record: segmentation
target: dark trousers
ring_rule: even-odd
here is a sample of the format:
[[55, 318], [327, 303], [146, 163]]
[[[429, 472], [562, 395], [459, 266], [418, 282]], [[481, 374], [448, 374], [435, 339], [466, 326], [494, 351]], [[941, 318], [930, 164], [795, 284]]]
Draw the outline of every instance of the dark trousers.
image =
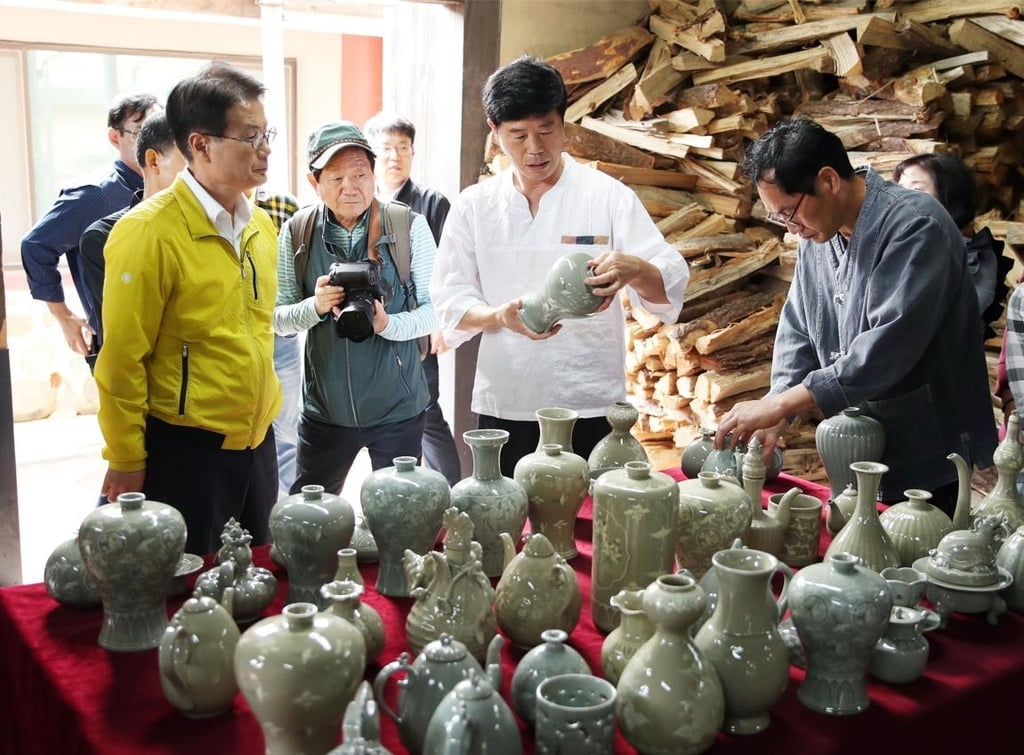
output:
[[364, 446], [368, 450], [373, 470], [391, 466], [396, 456], [410, 456], [419, 458], [424, 425], [424, 414], [422, 413], [408, 420], [365, 428], [342, 427], [314, 420], [303, 413], [299, 421], [298, 432], [297, 476], [290, 493], [298, 493], [304, 485], [319, 484], [327, 491], [336, 494], [340, 493], [346, 477], [357, 454]]
[[186, 552], [202, 555], [216, 550], [221, 546], [220, 535], [227, 520], [233, 516], [251, 535], [253, 546], [270, 542], [269, 513], [277, 498], [277, 457], [273, 431], [268, 431], [263, 442], [255, 448], [243, 450], [225, 450], [221, 448], [224, 436], [203, 429], [177, 426], [149, 417], [146, 426], [146, 474], [143, 489], [146, 498], [172, 505], [182, 513], [187, 526]]
[[[479, 415], [478, 424], [479, 429], [504, 429], [510, 433], [509, 441], [502, 449], [500, 463], [501, 471], [504, 476], [512, 477], [516, 463], [524, 456], [536, 451], [540, 438], [539, 424], [535, 421], [519, 421], [507, 420], [487, 415]], [[587, 459], [596, 444], [611, 431], [605, 417], [578, 419], [574, 426], [572, 437], [573, 452]]]
[[461, 469], [458, 451], [449, 425], [445, 419], [438, 403], [439, 391], [438, 359], [436, 354], [429, 354], [421, 361], [430, 394], [430, 402], [425, 411], [425, 422], [422, 443], [423, 460], [426, 466], [443, 474], [450, 485], [454, 485], [462, 479]]

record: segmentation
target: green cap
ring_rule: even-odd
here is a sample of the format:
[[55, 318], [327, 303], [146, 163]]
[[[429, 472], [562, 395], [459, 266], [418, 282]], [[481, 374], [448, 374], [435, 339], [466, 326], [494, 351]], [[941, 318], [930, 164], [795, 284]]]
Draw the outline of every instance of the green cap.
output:
[[347, 121], [341, 121], [323, 125], [311, 133], [307, 143], [307, 152], [310, 171], [324, 168], [337, 151], [354, 146], [364, 149], [368, 154], [372, 166], [375, 160], [375, 154], [360, 130], [355, 124]]

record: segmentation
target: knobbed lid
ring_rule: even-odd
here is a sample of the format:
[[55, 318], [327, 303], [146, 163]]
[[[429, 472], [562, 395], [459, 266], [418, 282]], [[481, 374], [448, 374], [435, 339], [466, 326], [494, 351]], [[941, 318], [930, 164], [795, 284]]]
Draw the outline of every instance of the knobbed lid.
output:
[[438, 639], [427, 644], [422, 652], [428, 661], [440, 663], [448, 663], [461, 660], [467, 656], [467, 650], [464, 644], [457, 640], [450, 634], [442, 633]]

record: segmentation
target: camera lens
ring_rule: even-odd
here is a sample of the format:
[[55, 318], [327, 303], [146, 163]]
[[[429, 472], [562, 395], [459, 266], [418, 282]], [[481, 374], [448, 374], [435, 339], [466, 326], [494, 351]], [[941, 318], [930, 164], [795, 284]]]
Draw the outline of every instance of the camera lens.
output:
[[361, 342], [366, 340], [374, 334], [374, 300], [373, 295], [365, 291], [356, 291], [348, 296], [345, 304], [335, 322], [336, 333], [339, 338], [346, 338], [355, 342]]

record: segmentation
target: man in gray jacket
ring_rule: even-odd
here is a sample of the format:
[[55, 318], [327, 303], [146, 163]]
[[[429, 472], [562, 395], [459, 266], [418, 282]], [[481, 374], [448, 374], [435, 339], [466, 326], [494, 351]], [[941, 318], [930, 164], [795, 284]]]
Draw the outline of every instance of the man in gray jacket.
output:
[[800, 237], [797, 267], [776, 335], [770, 391], [762, 400], [738, 403], [720, 422], [717, 442], [744, 442], [759, 431], [769, 453], [793, 414], [816, 408], [829, 417], [853, 405], [883, 423], [886, 435], [883, 461], [891, 469], [882, 479], [881, 501], [897, 501], [906, 487], [932, 490], [935, 503], [951, 513], [956, 497], [955, 469], [945, 456], [954, 451], [981, 467], [991, 465], [996, 436], [978, 317], [978, 304], [967, 267], [964, 243], [955, 223], [934, 197], [889, 183], [868, 167], [854, 171], [840, 139], [811, 120], [795, 119], [777, 125], [751, 145], [742, 166], [768, 212], [767, 219]]

